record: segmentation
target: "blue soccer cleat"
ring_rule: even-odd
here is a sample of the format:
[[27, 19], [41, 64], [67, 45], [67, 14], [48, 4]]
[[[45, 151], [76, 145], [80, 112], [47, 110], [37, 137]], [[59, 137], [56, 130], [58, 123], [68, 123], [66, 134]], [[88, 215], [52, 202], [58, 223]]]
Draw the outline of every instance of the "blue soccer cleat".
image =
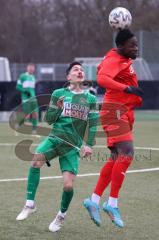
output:
[[123, 220], [121, 218], [120, 213], [118, 208], [114, 208], [107, 204], [107, 202], [104, 202], [103, 206], [103, 210], [108, 214], [112, 221], [115, 225], [121, 228], [125, 227], [124, 226]]
[[84, 202], [84, 206], [87, 210], [90, 216], [90, 217], [97, 226], [100, 226], [101, 222], [100, 217], [100, 211], [99, 207], [96, 203], [92, 201], [88, 198], [89, 199], [85, 199]]

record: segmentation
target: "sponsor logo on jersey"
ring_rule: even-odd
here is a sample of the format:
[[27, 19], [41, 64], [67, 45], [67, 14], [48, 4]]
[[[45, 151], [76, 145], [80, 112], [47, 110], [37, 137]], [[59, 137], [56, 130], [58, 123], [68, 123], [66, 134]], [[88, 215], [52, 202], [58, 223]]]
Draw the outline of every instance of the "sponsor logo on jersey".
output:
[[29, 80], [27, 80], [23, 82], [23, 88], [35, 88], [35, 81]]
[[63, 116], [68, 117], [79, 118], [77, 119], [87, 120], [88, 115], [89, 111], [89, 107], [81, 105], [77, 103], [73, 103], [65, 102], [64, 104], [64, 108], [62, 114]]

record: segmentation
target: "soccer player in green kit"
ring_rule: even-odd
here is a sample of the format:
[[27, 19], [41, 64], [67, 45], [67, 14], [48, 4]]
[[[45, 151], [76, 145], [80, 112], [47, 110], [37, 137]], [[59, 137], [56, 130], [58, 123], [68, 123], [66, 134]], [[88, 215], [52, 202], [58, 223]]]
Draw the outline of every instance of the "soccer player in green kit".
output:
[[32, 134], [36, 134], [37, 125], [38, 121], [38, 105], [37, 100], [35, 94], [35, 78], [33, 74], [34, 74], [35, 70], [35, 65], [31, 63], [27, 65], [27, 70], [25, 73], [21, 74], [17, 82], [16, 89], [21, 92], [22, 110], [24, 114], [24, 115], [20, 120], [17, 126], [16, 125], [17, 130], [24, 122], [26, 118], [27, 119], [31, 120], [32, 124]]
[[17, 216], [16, 220], [24, 220], [32, 213], [36, 211], [34, 200], [40, 177], [40, 169], [44, 164], [59, 155], [59, 163], [63, 178], [63, 191], [61, 201], [60, 209], [57, 215], [53, 221], [49, 226], [49, 231], [54, 232], [59, 231], [64, 220], [70, 203], [73, 196], [73, 183], [78, 172], [78, 168], [80, 155], [79, 149], [80, 150], [83, 140], [86, 128], [88, 126], [88, 133], [86, 138], [86, 142], [83, 148], [83, 156], [89, 156], [92, 152], [92, 146], [94, 145], [98, 116], [96, 105], [96, 98], [94, 95], [90, 94], [88, 90], [83, 90], [82, 86], [85, 76], [82, 65], [78, 62], [74, 62], [69, 65], [66, 71], [69, 87], [58, 89], [53, 92], [45, 118], [48, 123], [53, 125], [50, 135], [38, 146], [34, 155], [29, 172], [28, 178], [26, 202], [24, 207], [20, 214]]

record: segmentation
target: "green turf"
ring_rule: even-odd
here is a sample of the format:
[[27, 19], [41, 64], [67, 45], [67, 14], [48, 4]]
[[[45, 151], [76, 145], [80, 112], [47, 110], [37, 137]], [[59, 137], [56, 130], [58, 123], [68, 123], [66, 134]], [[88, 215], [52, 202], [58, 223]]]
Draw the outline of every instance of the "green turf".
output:
[[[101, 239], [114, 240], [154, 240], [158, 239], [159, 214], [158, 211], [159, 187], [159, 171], [155, 172], [139, 173], [131, 173], [127, 174], [125, 183], [121, 191], [119, 204], [125, 225], [125, 229], [119, 229], [113, 225], [104, 212], [101, 212], [102, 224], [100, 228], [95, 226], [91, 221], [87, 213], [82, 205], [82, 201], [91, 194], [98, 176], [93, 176], [77, 178], [75, 184], [75, 195], [73, 200], [65, 222], [61, 232], [53, 234], [48, 231], [48, 226], [58, 211], [59, 205], [59, 200], [61, 196], [62, 183], [62, 179], [42, 180], [38, 191], [36, 204], [38, 209], [37, 213], [33, 215], [24, 222], [16, 222], [15, 218], [23, 206], [24, 201], [26, 181], [16, 182], [0, 182], [0, 240], [40, 240], [63, 239], [76, 240], [80, 239], [87, 240]], [[0, 179], [27, 177], [29, 162], [25, 162], [18, 159], [14, 152], [14, 146], [4, 146], [0, 145], [0, 161], [1, 165], [0, 172]], [[139, 121], [136, 122], [134, 132], [135, 146], [159, 148], [159, 123], [154, 119], [144, 120], [137, 118]], [[97, 173], [105, 161], [106, 156], [109, 154], [104, 145], [106, 140], [102, 138], [97, 139], [97, 145], [102, 145], [103, 148], [95, 147], [92, 159], [81, 159], [80, 170], [79, 174], [90, 173]], [[152, 168], [159, 167], [159, 151], [140, 150], [136, 150], [135, 154], [135, 158], [130, 170], [137, 169]], [[27, 139], [27, 135], [14, 136], [14, 132], [10, 129], [6, 123], [0, 123], [0, 143], [10, 143], [15, 144], [23, 139]], [[60, 175], [58, 160], [56, 159], [52, 161], [52, 168], [43, 167], [41, 176], [49, 176]], [[101, 204], [109, 193], [108, 189], [102, 198]], [[31, 138], [36, 144], [41, 141], [39, 139]]]

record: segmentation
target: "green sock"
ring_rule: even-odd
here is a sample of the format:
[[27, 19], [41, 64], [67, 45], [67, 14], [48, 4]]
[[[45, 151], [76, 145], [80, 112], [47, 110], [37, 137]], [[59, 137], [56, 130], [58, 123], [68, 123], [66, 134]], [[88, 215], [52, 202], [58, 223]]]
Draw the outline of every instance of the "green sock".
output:
[[27, 200], [34, 200], [36, 192], [40, 179], [40, 168], [36, 168], [30, 167], [28, 176], [27, 187]]
[[34, 118], [31, 119], [31, 120], [33, 128], [33, 130], [36, 130], [38, 122], [38, 120]]
[[72, 188], [72, 190], [70, 191], [63, 191], [62, 195], [61, 206], [61, 212], [64, 213], [66, 212], [72, 199], [74, 193]]

